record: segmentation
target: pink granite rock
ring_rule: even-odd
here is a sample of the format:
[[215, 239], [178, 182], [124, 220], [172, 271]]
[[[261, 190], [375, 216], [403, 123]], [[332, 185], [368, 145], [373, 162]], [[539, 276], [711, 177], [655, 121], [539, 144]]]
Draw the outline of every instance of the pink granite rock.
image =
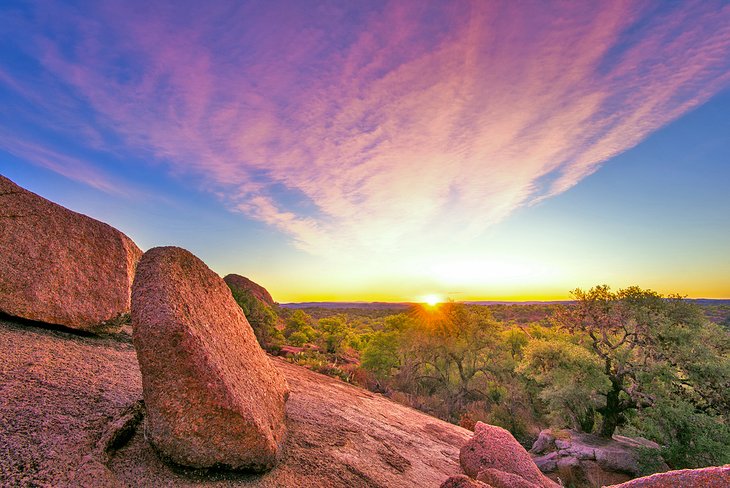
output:
[[0, 280], [0, 311], [13, 316], [88, 331], [96, 331], [118, 325], [121, 317], [130, 311], [130, 291], [136, 265], [142, 252], [126, 235], [106, 224], [62, 207], [20, 187], [5, 177], [0, 176]]
[[275, 302], [267, 290], [262, 286], [245, 277], [235, 274], [229, 274], [224, 277], [224, 281], [232, 288], [236, 288], [243, 291], [249, 291], [253, 296], [253, 297], [269, 306], [273, 306]]
[[449, 478], [443, 482], [440, 486], [440, 488], [495, 488], [491, 486], [480, 481], [475, 480], [464, 475], [456, 475]]
[[239, 470], [262, 471], [273, 467], [285, 429], [285, 403], [288, 396], [288, 384], [260, 347], [241, 309], [235, 302], [227, 285], [199, 259], [186, 250], [173, 247], [160, 247], [146, 252], [140, 262], [132, 291], [132, 310], [133, 338], [141, 369], [146, 410], [146, 435], [163, 456], [178, 464], [198, 468], [218, 466]]
[[494, 488], [540, 488], [540, 485], [528, 481], [516, 474], [509, 473], [492, 468], [488, 468], [481, 471], [476, 479], [488, 484]]
[[666, 488], [670, 487], [693, 488], [725, 488], [730, 487], [730, 465], [726, 465], [721, 467], [712, 467], [697, 469], [693, 469], [670, 471], [632, 480], [627, 482], [612, 486], [607, 488]]
[[481, 471], [492, 467], [497, 470], [518, 475], [528, 481], [542, 488], [558, 488], [558, 485], [543, 475], [532, 460], [529, 454], [506, 429], [499, 427], [477, 422], [473, 437], [462, 448], [460, 452], [460, 462], [465, 473], [472, 477], [478, 476]]

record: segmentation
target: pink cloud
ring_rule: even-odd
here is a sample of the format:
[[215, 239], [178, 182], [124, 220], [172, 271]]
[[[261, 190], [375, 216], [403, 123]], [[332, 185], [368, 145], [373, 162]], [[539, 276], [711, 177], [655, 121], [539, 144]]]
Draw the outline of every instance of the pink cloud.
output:
[[[92, 15], [83, 12], [67, 20], [78, 28], [75, 50], [71, 55], [49, 39], [42, 41], [42, 64], [86, 100], [98, 116], [94, 119], [123, 137], [129, 146], [152, 156], [175, 174], [193, 176], [232, 208], [290, 234], [299, 247], [322, 254], [333, 249], [383, 251], [410, 243], [455, 241], [477, 235], [518, 208], [564, 192], [607, 161], [728, 86], [730, 78], [730, 4], [688, 1], [663, 14], [635, 2], [567, 3], [461, 2], [430, 6], [423, 2], [395, 2], [354, 15], [346, 6], [284, 8], [275, 2], [266, 7], [245, 6], [218, 13], [211, 8], [181, 16], [175, 9], [135, 9], [124, 3]], [[301, 211], [278, 194], [283, 187], [311, 205]], [[132, 75], [114, 76], [119, 69]]]
[[70, 179], [87, 185], [109, 194], [117, 195], [136, 196], [140, 193], [127, 187], [111, 179], [91, 163], [53, 150], [37, 142], [18, 139], [16, 135], [9, 135], [0, 130], [0, 147], [9, 153], [32, 162], [36, 165], [58, 173]]

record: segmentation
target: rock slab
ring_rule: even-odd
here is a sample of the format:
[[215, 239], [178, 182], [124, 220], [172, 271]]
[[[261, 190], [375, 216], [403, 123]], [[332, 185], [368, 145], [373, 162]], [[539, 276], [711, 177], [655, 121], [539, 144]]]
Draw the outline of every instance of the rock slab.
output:
[[495, 488], [491, 486], [480, 481], [472, 479], [465, 475], [456, 475], [451, 477], [450, 477], [441, 484], [439, 488]]
[[661, 458], [659, 445], [644, 438], [631, 438], [615, 435], [610, 439], [571, 430], [554, 430], [546, 429], [541, 432], [529, 452], [537, 456], [533, 460], [543, 473], [553, 473], [559, 475], [561, 480], [571, 483], [577, 487], [588, 487], [611, 483], [619, 483], [641, 474], [639, 459], [642, 450], [655, 449], [658, 470], [665, 471], [669, 469]]
[[666, 488], [670, 487], [693, 488], [726, 488], [730, 486], [730, 465], [726, 465], [721, 467], [712, 467], [697, 469], [691, 469], [671, 471], [636, 479], [617, 485], [612, 485], [607, 488]]
[[273, 307], [275, 303], [269, 292], [262, 286], [247, 278], [237, 274], [229, 274], [224, 277], [224, 281], [232, 288], [236, 288], [245, 291], [249, 291], [253, 296], [253, 297], [269, 306]]
[[488, 468], [481, 471], [477, 477], [477, 481], [481, 481], [494, 488], [540, 488], [540, 486], [526, 480], [517, 474], [509, 473], [492, 468]]
[[136, 265], [143, 252], [126, 235], [106, 224], [65, 208], [24, 189], [0, 175], [0, 281], [0, 311], [19, 318], [59, 325], [92, 332], [117, 325], [121, 317], [130, 311], [130, 292]]
[[558, 485], [542, 474], [533, 461], [528, 453], [507, 430], [499, 427], [477, 422], [474, 432], [474, 436], [460, 449], [460, 462], [464, 472], [472, 478], [476, 478], [482, 470], [490, 468], [507, 473], [518, 475], [527, 481], [541, 488], [558, 488]]
[[259, 346], [249, 324], [224, 281], [189, 251], [175, 247], [159, 247], [146, 252], [140, 261], [132, 292], [132, 312], [133, 340], [141, 369], [146, 412], [146, 435], [160, 453], [174, 463], [195, 468], [221, 467], [237, 470], [265, 471], [274, 466], [285, 429], [285, 403], [288, 397], [288, 383]]

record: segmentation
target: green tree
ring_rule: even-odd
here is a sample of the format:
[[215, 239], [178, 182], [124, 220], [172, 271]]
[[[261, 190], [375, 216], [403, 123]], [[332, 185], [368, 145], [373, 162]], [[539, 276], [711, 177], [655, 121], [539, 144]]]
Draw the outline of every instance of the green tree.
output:
[[308, 342], [309, 342], [308, 338], [306, 334], [300, 331], [292, 332], [287, 339], [288, 343], [295, 346], [302, 346]]
[[362, 367], [372, 372], [379, 380], [383, 380], [391, 376], [392, 372], [400, 366], [399, 343], [399, 334], [394, 331], [378, 331], [371, 337], [370, 341], [363, 351], [361, 358]]
[[310, 315], [301, 310], [296, 310], [285, 320], [284, 336], [288, 338], [292, 333], [303, 331], [305, 328], [314, 326], [314, 321]]
[[319, 339], [320, 345], [325, 352], [336, 354], [341, 353], [351, 332], [343, 316], [336, 316], [320, 319], [318, 323], [319, 333]]
[[596, 389], [602, 400], [596, 408], [602, 419], [600, 434], [607, 437], [612, 436], [617, 427], [626, 423], [627, 415], [655, 406], [660, 399], [660, 392], [667, 389], [697, 408], [722, 414], [727, 414], [730, 377], [726, 347], [718, 344], [727, 342], [727, 335], [721, 335], [718, 328], [706, 320], [699, 309], [679, 297], [666, 298], [652, 291], [631, 287], [613, 292], [606, 286], [597, 286], [586, 292], [579, 289], [572, 292], [577, 302], [556, 312], [556, 321], [559, 326], [575, 335], [582, 345], [600, 360], [608, 388]]
[[501, 333], [502, 339], [508, 347], [511, 357], [516, 360], [521, 357], [523, 348], [528, 344], [528, 336], [520, 327], [511, 327]]
[[481, 308], [452, 303], [442, 304], [432, 316], [421, 314], [419, 327], [408, 330], [411, 344], [407, 353], [417, 364], [418, 374], [415, 380], [424, 387], [429, 394], [440, 393], [444, 400], [450, 417], [455, 420], [469, 402], [488, 398], [491, 383], [498, 375], [503, 358], [498, 357], [504, 353], [495, 346], [499, 343], [499, 327], [486, 308]]
[[250, 291], [241, 289], [236, 287], [232, 287], [231, 291], [235, 300], [242, 309], [249, 323], [250, 324], [261, 347], [267, 350], [273, 350], [278, 348], [283, 341], [283, 337], [280, 331], [276, 327], [278, 317], [275, 311], [265, 303], [257, 299]]
[[551, 412], [558, 422], [566, 422], [574, 428], [586, 432], [593, 432], [596, 409], [600, 402], [599, 392], [604, 391], [608, 386], [608, 379], [603, 375], [601, 361], [587, 349], [565, 341], [539, 339], [529, 342], [524, 351], [524, 356], [518, 370], [537, 383], [541, 388], [539, 397], [548, 403]]

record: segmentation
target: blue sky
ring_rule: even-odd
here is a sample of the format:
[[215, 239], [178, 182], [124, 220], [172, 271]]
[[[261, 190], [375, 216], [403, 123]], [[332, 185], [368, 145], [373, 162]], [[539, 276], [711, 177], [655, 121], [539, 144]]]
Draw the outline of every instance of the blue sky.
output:
[[128, 234], [143, 248], [173, 244], [189, 249], [221, 274], [237, 271], [265, 285], [279, 301], [326, 300], [417, 300], [428, 293], [455, 299], [565, 299], [570, 289], [604, 283], [619, 287], [632, 284], [697, 297], [730, 297], [730, 121], [730, 6], [722, 2], [566, 4], [462, 1], [448, 4], [416, 2], [352, 3], [314, 2], [297, 9], [284, 2], [214, 3], [207, 11], [129, 3], [7, 2], [0, 9], [0, 173], [48, 199], [111, 224]]

